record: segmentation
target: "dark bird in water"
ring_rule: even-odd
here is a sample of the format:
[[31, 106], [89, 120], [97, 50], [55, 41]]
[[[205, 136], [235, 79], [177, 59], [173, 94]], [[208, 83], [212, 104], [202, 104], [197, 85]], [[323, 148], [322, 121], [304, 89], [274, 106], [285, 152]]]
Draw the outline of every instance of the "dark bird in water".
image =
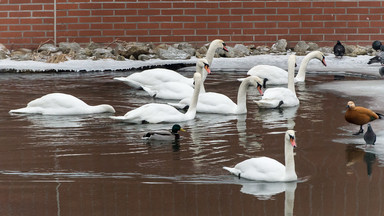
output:
[[368, 144], [374, 145], [376, 141], [376, 135], [373, 130], [370, 124], [368, 124], [367, 130], [365, 134], [364, 135], [364, 139], [367, 145]]
[[364, 132], [362, 126], [368, 123], [377, 119], [382, 119], [383, 115], [379, 113], [377, 113], [367, 108], [362, 107], [358, 106], [355, 106], [355, 104], [353, 101], [349, 101], [347, 107], [347, 109], [345, 115], [345, 120], [350, 123], [358, 125], [360, 125], [360, 130], [356, 133], [352, 135], [359, 135], [359, 134]]
[[161, 140], [166, 141], [179, 140], [180, 138], [180, 134], [177, 132], [181, 131], [185, 132], [185, 131], [180, 125], [176, 124], [175, 124], [169, 132], [168, 130], [152, 131], [148, 132], [143, 135], [142, 139], [149, 140]]
[[383, 44], [379, 41], [377, 40], [372, 43], [372, 48], [377, 51], [378, 50], [379, 50], [382, 45]]
[[345, 53], [345, 47], [341, 44], [342, 43], [338, 40], [336, 44], [333, 49], [335, 57], [339, 57], [342, 58]]
[[382, 76], [384, 76], [384, 67], [381, 67], [379, 70], [379, 74]]

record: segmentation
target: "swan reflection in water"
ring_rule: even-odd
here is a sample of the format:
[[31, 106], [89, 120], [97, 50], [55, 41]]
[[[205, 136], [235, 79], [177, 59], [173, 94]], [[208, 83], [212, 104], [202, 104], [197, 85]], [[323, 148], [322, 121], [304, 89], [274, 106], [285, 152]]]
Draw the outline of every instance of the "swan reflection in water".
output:
[[296, 114], [299, 106], [295, 106], [297, 107], [289, 107], [281, 109], [259, 109], [259, 111], [254, 113], [254, 118], [261, 119], [263, 122], [263, 127], [265, 127], [269, 129], [284, 128], [289, 129], [294, 129], [295, 124], [294, 119], [296, 118]]
[[280, 193], [285, 192], [285, 206], [284, 208], [285, 216], [292, 216], [294, 207], [295, 191], [297, 186], [297, 182], [254, 182], [241, 179], [238, 179], [238, 184], [242, 185], [241, 192], [247, 194], [255, 196], [260, 200], [266, 200], [273, 199], [273, 195], [274, 196]]

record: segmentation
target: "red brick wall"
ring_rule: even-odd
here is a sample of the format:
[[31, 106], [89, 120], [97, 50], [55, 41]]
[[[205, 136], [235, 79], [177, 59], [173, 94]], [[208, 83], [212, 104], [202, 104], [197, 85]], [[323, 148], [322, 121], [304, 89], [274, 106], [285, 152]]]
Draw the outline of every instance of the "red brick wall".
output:
[[[357, 44], [364, 45], [371, 44], [373, 40], [384, 40], [384, 1], [315, 1], [311, 0], [293, 1], [274, 1], [228, 0], [224, 1], [208, 0], [154, 0], [150, 1], [134, 0], [57, 0], [57, 42], [67, 41], [72, 42], [87, 43], [91, 41], [108, 43], [116, 39], [130, 41], [164, 43], [172, 43], [184, 41], [200, 45], [217, 38], [221, 38], [229, 44], [234, 44], [238, 43], [259, 45], [264, 44], [270, 45], [279, 39], [286, 38], [291, 46], [302, 40], [315, 42], [321, 45], [333, 45], [337, 39], [350, 44]], [[40, 43], [54, 38], [53, 24], [54, 20], [54, 0], [0, 0], [0, 43], [5, 44], [8, 48], [25, 47], [37, 47]]]

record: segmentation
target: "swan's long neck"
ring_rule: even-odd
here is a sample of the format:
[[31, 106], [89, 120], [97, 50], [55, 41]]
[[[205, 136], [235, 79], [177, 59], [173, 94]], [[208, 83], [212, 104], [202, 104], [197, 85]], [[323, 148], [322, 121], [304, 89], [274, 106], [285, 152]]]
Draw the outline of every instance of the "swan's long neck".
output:
[[296, 176], [295, 169], [294, 157], [293, 148], [289, 140], [289, 138], [286, 138], [285, 141], [285, 163], [286, 171], [285, 175], [288, 180], [293, 176]]
[[[189, 118], [193, 119], [195, 117], [196, 113], [196, 109], [199, 95], [202, 84], [202, 80], [201, 73], [195, 73], [194, 78], [195, 82], [195, 86], [191, 101], [190, 105], [187, 112], [184, 114], [190, 117]], [[199, 68], [199, 70], [202, 70], [202, 68]]]
[[237, 101], [237, 108], [236, 113], [238, 114], [245, 113], [247, 112], [246, 101], [247, 90], [250, 84], [250, 81], [251, 77], [247, 77], [249, 78], [244, 79], [240, 85], [238, 90]]
[[288, 69], [288, 89], [292, 91], [295, 95], [296, 94], [295, 90], [294, 75], [295, 71], [294, 70], [294, 62], [293, 64], [293, 68], [291, 65]]
[[204, 69], [202, 69], [201, 72], [202, 78], [201, 82], [200, 93], [205, 93], [206, 91], [204, 85], [204, 83], [208, 75], [208, 72]]
[[299, 68], [298, 74], [297, 74], [295, 78], [297, 82], [298, 81], [301, 82], [305, 81], [306, 73], [306, 69], [309, 62], [312, 58], [314, 58], [315, 53], [310, 53], [306, 55], [303, 59]]
[[219, 49], [218, 43], [215, 41], [213, 41], [210, 45], [207, 51], [206, 56], [207, 57], [205, 57], [208, 62], [209, 65], [211, 65], [215, 54], [217, 49], [218, 47]]

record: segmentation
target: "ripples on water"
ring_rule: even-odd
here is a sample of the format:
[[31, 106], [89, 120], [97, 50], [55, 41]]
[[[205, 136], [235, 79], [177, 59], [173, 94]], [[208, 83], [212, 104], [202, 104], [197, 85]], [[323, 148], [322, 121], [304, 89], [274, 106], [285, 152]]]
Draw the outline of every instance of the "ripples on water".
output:
[[[190, 212], [203, 215], [227, 215], [222, 212], [230, 212], [234, 215], [241, 211], [255, 211], [263, 208], [263, 215], [280, 215], [284, 210], [284, 200], [292, 200], [291, 195], [296, 193], [295, 207], [297, 215], [313, 215], [315, 211], [326, 215], [340, 215], [339, 207], [329, 208], [325, 206], [343, 206], [350, 201], [335, 195], [340, 193], [357, 195], [354, 190], [361, 187], [351, 175], [361, 176], [360, 179], [366, 179], [366, 169], [364, 160], [365, 150], [355, 148], [356, 144], [363, 144], [361, 139], [349, 136], [350, 130], [342, 117], [346, 99], [315, 89], [314, 85], [333, 78], [329, 76], [319, 77], [309, 76], [307, 83], [297, 85], [297, 93], [300, 99], [300, 107], [278, 110], [259, 110], [253, 101], [261, 98], [255, 88], [251, 87], [248, 92], [248, 113], [244, 115], [230, 115], [198, 114], [196, 119], [180, 124], [188, 131], [181, 134], [182, 139], [177, 143], [146, 142], [140, 138], [145, 131], [171, 128], [172, 124], [151, 124], [135, 125], [117, 122], [110, 119], [108, 114], [75, 116], [9, 115], [8, 110], [23, 107], [30, 101], [47, 93], [60, 92], [74, 95], [91, 105], [106, 103], [115, 107], [118, 116], [149, 102], [170, 102], [148, 97], [144, 91], [134, 90], [111, 78], [128, 74], [122, 73], [111, 73], [3, 74], [0, 78], [0, 99], [1, 103], [0, 124], [0, 165], [0, 181], [5, 185], [0, 192], [20, 194], [23, 188], [30, 188], [25, 192], [35, 194], [35, 205], [42, 206], [53, 204], [44, 198], [51, 197], [54, 202], [51, 213], [58, 209], [62, 212], [82, 212], [84, 206], [88, 215], [108, 209], [108, 215], [115, 215], [111, 209], [117, 209], [121, 212], [148, 214], [155, 212], [169, 212], [162, 206], [167, 206], [174, 210], [169, 214], [180, 215]], [[221, 166], [232, 166], [245, 159], [257, 156], [268, 156], [283, 162], [283, 134], [288, 129], [295, 129], [297, 134], [296, 167], [299, 177], [306, 179], [293, 184], [252, 182], [236, 178], [223, 171]], [[236, 79], [244, 76], [245, 72], [219, 72], [210, 75], [206, 82], [206, 90], [224, 93], [235, 101], [239, 84]], [[380, 182], [376, 176], [383, 174], [373, 162], [373, 182]], [[384, 192], [380, 186], [371, 186], [370, 190]], [[366, 201], [351, 201], [364, 207]], [[15, 210], [19, 205], [13, 204], [13, 211], [27, 212], [22, 210]], [[185, 72], [186, 76], [192, 77], [192, 72]], [[280, 193], [290, 190], [285, 197]], [[381, 204], [376, 204], [377, 209], [382, 209]], [[351, 148], [344, 144], [355, 144]], [[40, 216], [42, 211], [35, 210]], [[73, 199], [84, 205], [78, 205]], [[174, 201], [165, 202], [168, 198]], [[342, 107], [331, 112], [336, 107]]]

